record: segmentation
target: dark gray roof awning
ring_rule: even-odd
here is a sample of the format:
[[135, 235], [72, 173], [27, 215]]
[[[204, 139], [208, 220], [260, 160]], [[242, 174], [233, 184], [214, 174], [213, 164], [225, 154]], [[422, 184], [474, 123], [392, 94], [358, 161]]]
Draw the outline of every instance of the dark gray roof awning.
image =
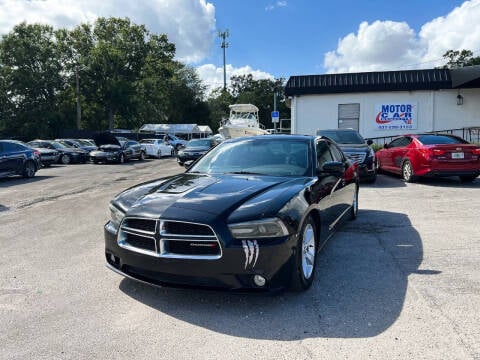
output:
[[285, 96], [317, 94], [351, 93], [360, 92], [397, 91], [431, 90], [465, 88], [480, 88], [480, 65], [452, 69], [433, 69], [375, 72], [351, 73], [333, 74], [313, 75], [291, 76], [288, 81], [285, 87]]
[[471, 66], [460, 68], [450, 69], [451, 74], [452, 88], [463, 88], [480, 87], [480, 64], [475, 66]]

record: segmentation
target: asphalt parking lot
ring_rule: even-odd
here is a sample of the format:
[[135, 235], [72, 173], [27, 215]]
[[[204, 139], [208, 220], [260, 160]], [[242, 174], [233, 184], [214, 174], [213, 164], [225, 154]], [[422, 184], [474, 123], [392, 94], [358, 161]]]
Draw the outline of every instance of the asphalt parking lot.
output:
[[155, 288], [124, 279], [104, 267], [103, 225], [108, 219], [108, 202], [118, 192], [137, 183], [183, 171], [172, 157], [158, 160], [132, 161], [123, 165], [59, 165], [40, 170], [34, 179], [10, 178], [0, 180], [0, 325], [0, 359], [13, 359], [332, 359], [480, 359], [480, 225], [480, 177], [471, 184], [462, 184], [454, 179], [432, 180], [408, 185], [395, 177], [380, 175], [375, 185], [361, 185], [359, 218], [345, 224], [320, 253], [314, 286], [306, 293], [248, 294], [162, 288]]

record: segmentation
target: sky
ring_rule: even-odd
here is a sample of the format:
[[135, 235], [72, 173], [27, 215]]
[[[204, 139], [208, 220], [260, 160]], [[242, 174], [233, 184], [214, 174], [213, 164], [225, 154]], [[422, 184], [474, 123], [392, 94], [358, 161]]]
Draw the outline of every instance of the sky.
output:
[[179, 0], [0, 0], [0, 34], [7, 34], [20, 22], [49, 24], [57, 28], [72, 28], [81, 23], [94, 22], [97, 17], [129, 17], [135, 24], [144, 24], [151, 33], [165, 33], [176, 46], [176, 59], [197, 69], [199, 76], [211, 88], [223, 86], [223, 52], [218, 32], [228, 30], [226, 57], [227, 80], [233, 75], [252, 74], [255, 79], [288, 78], [295, 75], [432, 68], [445, 63], [441, 56], [448, 50], [467, 49], [473, 51], [475, 56], [480, 56], [480, 0], [367, 0]]

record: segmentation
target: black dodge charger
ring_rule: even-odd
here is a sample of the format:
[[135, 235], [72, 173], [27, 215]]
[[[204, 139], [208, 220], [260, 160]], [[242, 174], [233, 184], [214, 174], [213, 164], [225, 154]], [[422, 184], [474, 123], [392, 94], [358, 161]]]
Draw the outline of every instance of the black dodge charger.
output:
[[295, 290], [306, 290], [313, 282], [317, 253], [345, 218], [356, 218], [358, 207], [358, 184], [357, 165], [348, 160], [334, 142], [327, 138], [295, 135], [266, 135], [228, 140], [214, 148], [184, 173], [135, 186], [117, 195], [110, 203], [111, 219], [104, 228], [107, 267], [124, 276], [153, 285], [234, 289], [274, 290], [290, 287]]

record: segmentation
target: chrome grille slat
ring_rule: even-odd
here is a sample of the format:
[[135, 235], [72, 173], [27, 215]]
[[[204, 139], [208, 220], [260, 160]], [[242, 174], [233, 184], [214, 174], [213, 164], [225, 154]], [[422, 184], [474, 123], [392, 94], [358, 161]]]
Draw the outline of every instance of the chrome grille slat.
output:
[[366, 157], [366, 153], [364, 152], [346, 152], [345, 154], [348, 158], [354, 162], [359, 163], [365, 162], [364, 161]]
[[[118, 233], [117, 242], [119, 246], [132, 251], [157, 257], [184, 259], [202, 259], [211, 260], [220, 258], [222, 255], [222, 249], [219, 241], [213, 229], [209, 225], [194, 223], [168, 220], [131, 217], [126, 217], [122, 222]], [[146, 229], [155, 229], [155, 232], [144, 230]], [[206, 245], [211, 242], [211, 246]]]

